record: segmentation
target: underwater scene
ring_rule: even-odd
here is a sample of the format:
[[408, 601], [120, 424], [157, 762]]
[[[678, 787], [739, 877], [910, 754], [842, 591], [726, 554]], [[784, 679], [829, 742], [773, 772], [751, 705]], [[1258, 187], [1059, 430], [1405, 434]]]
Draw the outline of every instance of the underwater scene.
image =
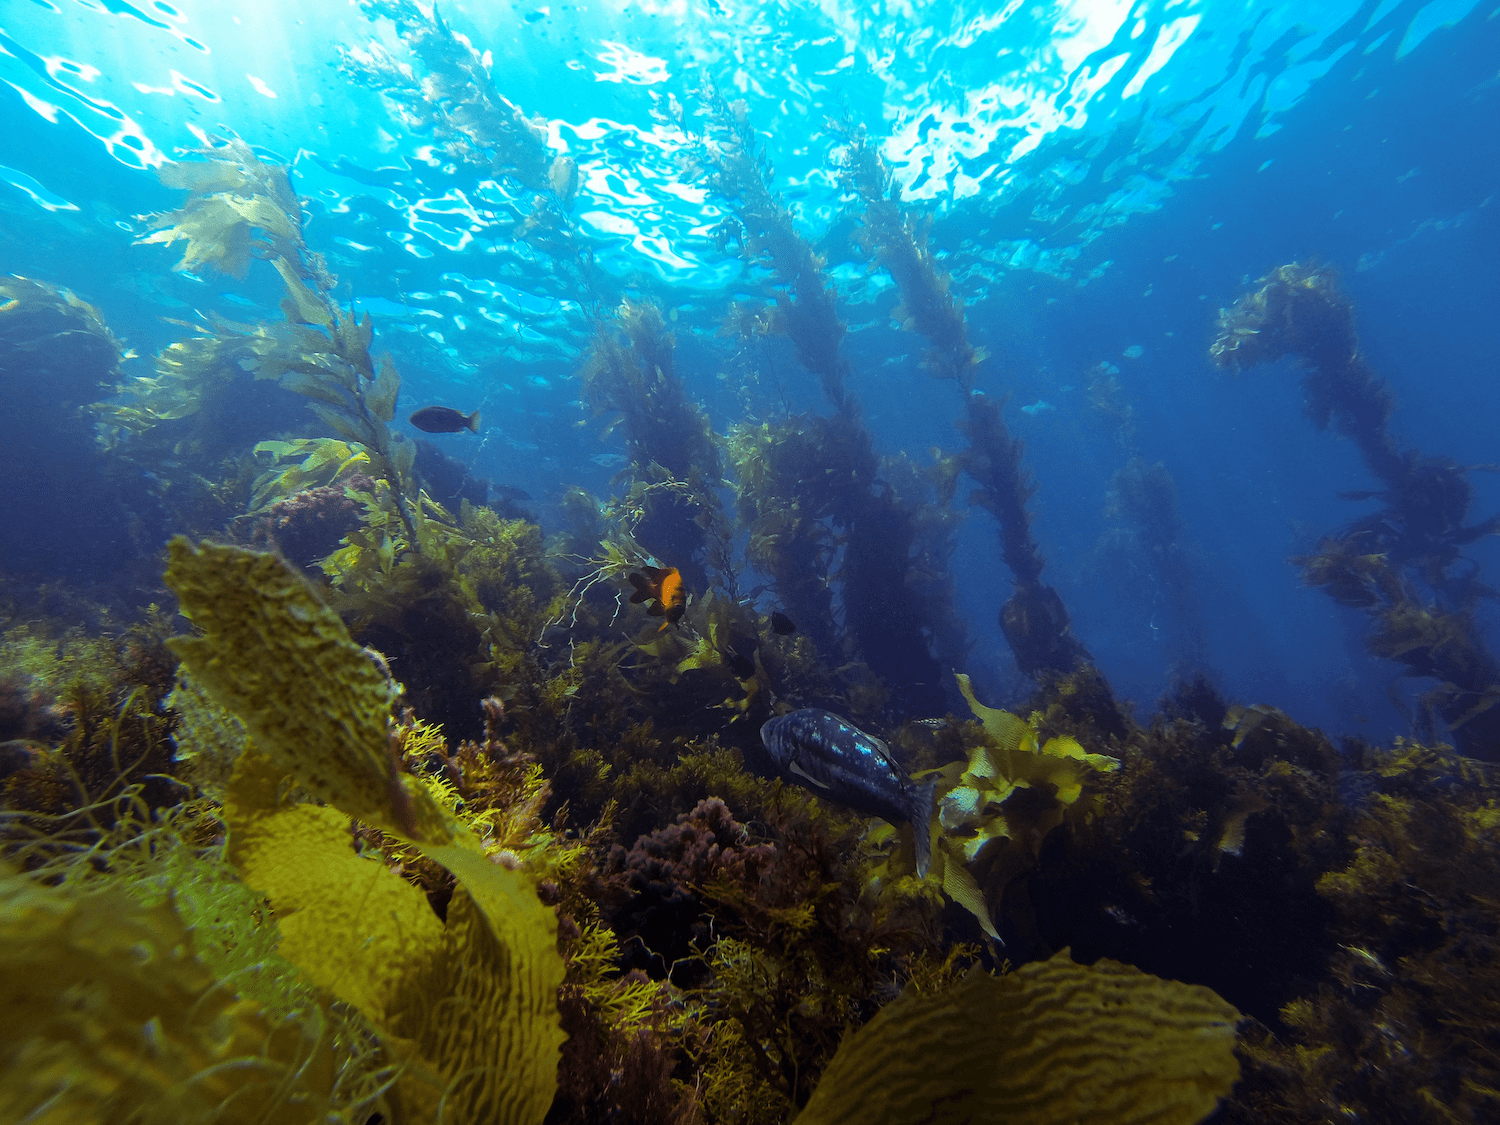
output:
[[394, 1125], [1457, 1124], [1500, 1121], [1500, 17], [1495, 0], [589, 0], [3, 0], [0, 4], [0, 604], [0, 1122]]

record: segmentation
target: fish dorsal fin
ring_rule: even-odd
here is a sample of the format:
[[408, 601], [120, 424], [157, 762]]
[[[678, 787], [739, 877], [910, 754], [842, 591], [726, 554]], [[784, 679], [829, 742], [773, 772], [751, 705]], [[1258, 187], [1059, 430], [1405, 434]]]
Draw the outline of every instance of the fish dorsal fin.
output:
[[811, 776], [798, 765], [794, 757], [789, 763], [788, 768], [790, 772], [804, 779], [813, 785], [826, 790], [832, 788], [829, 784]]

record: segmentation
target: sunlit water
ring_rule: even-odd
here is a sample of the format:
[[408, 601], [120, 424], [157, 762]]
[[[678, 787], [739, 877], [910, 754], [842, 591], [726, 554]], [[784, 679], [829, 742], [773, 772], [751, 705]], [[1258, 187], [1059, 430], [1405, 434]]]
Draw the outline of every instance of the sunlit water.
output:
[[[958, 391], [919, 370], [926, 341], [891, 324], [894, 286], [853, 247], [851, 213], [831, 164], [830, 118], [862, 124], [876, 138], [910, 205], [926, 213], [965, 306], [971, 337], [990, 351], [978, 384], [1009, 399], [1007, 422], [1027, 441], [1036, 533], [1080, 635], [1123, 695], [1150, 703], [1180, 668], [1158, 587], [1109, 552], [1106, 488], [1130, 454], [1165, 463], [1177, 482], [1211, 673], [1232, 696], [1280, 704], [1307, 722], [1380, 736], [1407, 726], [1388, 694], [1399, 670], [1364, 654], [1365, 618], [1302, 586], [1287, 559], [1356, 514], [1337, 491], [1372, 487], [1352, 447], [1308, 425], [1290, 367], [1229, 378], [1205, 359], [1215, 315], [1273, 266], [1314, 255], [1342, 272], [1371, 362], [1398, 390], [1402, 441], [1468, 465], [1498, 461], [1500, 250], [1493, 194], [1500, 183], [1500, 8], [1467, 0], [1352, 2], [781, 3], [444, 4], [441, 15], [484, 53], [501, 93], [545, 124], [549, 148], [577, 160], [582, 184], [572, 215], [606, 281], [594, 295], [549, 257], [512, 238], [527, 192], [454, 162], [357, 75], [364, 59], [407, 56], [391, 23], [353, 4], [10, 0], [0, 6], [0, 268], [75, 288], [140, 355], [134, 374], [182, 331], [160, 319], [215, 309], [237, 320], [278, 317], [276, 279], [173, 274], [167, 250], [137, 245], [144, 213], [176, 204], [151, 171], [210, 137], [242, 136], [263, 156], [289, 163], [310, 215], [308, 233], [404, 372], [404, 408], [440, 399], [483, 411], [492, 428], [449, 444], [479, 472], [532, 493], [546, 522], [549, 498], [571, 482], [605, 490], [620, 450], [586, 426], [575, 374], [591, 300], [645, 292], [671, 311], [686, 377], [721, 429], [744, 416], [741, 400], [723, 378], [716, 332], [731, 299], [765, 299], [766, 276], [716, 248], [711, 231], [725, 214], [692, 161], [693, 141], [663, 111], [670, 96], [691, 108], [705, 78], [744, 102], [805, 235], [818, 241], [843, 302], [856, 391], [883, 451], [957, 447]], [[1010, 587], [984, 512], [971, 513], [953, 563], [972, 632], [975, 676], [1020, 686], [994, 618]], [[819, 405], [816, 382], [786, 358], [764, 412]], [[1101, 363], [1112, 365], [1135, 431], [1092, 403], [1087, 384]], [[1500, 507], [1496, 477], [1476, 475], [1476, 519]], [[1500, 551], [1491, 539], [1470, 552], [1500, 585]]]

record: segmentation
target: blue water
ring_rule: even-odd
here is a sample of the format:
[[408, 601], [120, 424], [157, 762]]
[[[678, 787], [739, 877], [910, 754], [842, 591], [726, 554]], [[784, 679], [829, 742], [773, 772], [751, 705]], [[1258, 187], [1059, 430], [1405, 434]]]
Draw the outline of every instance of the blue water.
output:
[[[709, 231], [726, 212], [685, 158], [691, 143], [659, 110], [670, 96], [691, 107], [705, 77], [744, 102], [804, 236], [816, 242], [839, 289], [852, 381], [881, 453], [959, 449], [960, 391], [919, 369], [927, 341], [890, 323], [894, 286], [856, 250], [825, 121], [847, 115], [875, 138], [963, 298], [971, 341], [989, 349], [977, 385], [1008, 400], [1006, 422], [1026, 443], [1035, 533], [1079, 636], [1122, 697], [1150, 706], [1184, 670], [1204, 669], [1229, 697], [1278, 705], [1306, 723], [1379, 739], [1410, 730], [1403, 700], [1428, 686], [1364, 651], [1368, 618], [1303, 585], [1289, 560], [1366, 510], [1335, 493], [1377, 487], [1351, 444], [1308, 423], [1290, 362], [1230, 377], [1207, 361], [1216, 316], [1276, 265], [1313, 258], [1336, 269], [1355, 307], [1364, 353], [1400, 399], [1393, 426], [1401, 444], [1472, 466], [1500, 461], [1500, 337], [1500, 7], [1471, 0], [1262, 4], [1211, 2], [706, 3], [444, 4], [441, 15], [484, 54], [500, 93], [545, 125], [548, 147], [577, 161], [583, 185], [571, 216], [594, 250], [604, 304], [643, 294], [675, 313], [680, 372], [722, 432], [743, 416], [716, 331], [731, 299], [767, 299], [767, 275], [717, 251]], [[373, 51], [411, 62], [381, 4], [6, 0], [0, 21], [0, 269], [75, 289], [136, 353], [126, 375], [149, 375], [151, 355], [184, 332], [165, 320], [215, 310], [234, 320], [278, 319], [279, 279], [263, 266], [245, 280], [173, 273], [170, 250], [138, 244], [146, 214], [178, 205], [154, 171], [210, 137], [242, 137], [265, 159], [288, 163], [308, 214], [307, 237], [374, 321], [405, 380], [397, 417], [435, 400], [483, 410], [489, 428], [443, 446], [484, 476], [528, 491], [545, 528], [561, 491], [575, 482], [604, 493], [622, 450], [577, 401], [589, 299], [575, 273], [509, 236], [528, 193], [444, 156], [431, 133], [352, 75]], [[1193, 601], [1188, 631], [1146, 561], [1122, 551], [1105, 508], [1111, 477], [1132, 455], [1163, 464], [1175, 480]], [[1026, 689], [995, 620], [1011, 589], [987, 514], [964, 508], [952, 566], [971, 635], [970, 673], [1010, 699]], [[1104, 364], [1134, 420], [1131, 433], [1092, 403], [1088, 384]], [[818, 407], [817, 383], [787, 355], [778, 379], [791, 406]], [[1500, 476], [1476, 471], [1472, 523], [1500, 509]], [[1500, 585], [1500, 546], [1492, 536], [1466, 549], [1491, 584]], [[1492, 650], [1500, 645], [1500, 622], [1487, 602], [1478, 623]]]

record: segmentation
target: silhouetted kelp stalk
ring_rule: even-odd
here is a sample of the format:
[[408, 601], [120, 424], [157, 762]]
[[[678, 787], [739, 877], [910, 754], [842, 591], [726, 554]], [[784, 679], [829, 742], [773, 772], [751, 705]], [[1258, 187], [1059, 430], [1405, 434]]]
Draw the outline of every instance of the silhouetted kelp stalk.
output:
[[611, 317], [596, 319], [592, 346], [582, 363], [583, 396], [596, 413], [617, 412], [618, 418], [606, 429], [623, 428], [632, 486], [625, 507], [635, 514], [630, 528], [633, 539], [665, 565], [678, 567], [692, 589], [703, 590], [711, 579], [732, 596], [737, 596], [730, 531], [717, 490], [723, 483], [718, 441], [701, 406], [691, 400], [674, 364], [675, 342], [655, 304], [625, 300]]
[[[190, 192], [182, 208], [149, 219], [154, 231], [140, 243], [187, 243], [176, 269], [187, 273], [208, 265], [241, 279], [255, 258], [271, 261], [287, 290], [281, 304], [287, 323], [249, 327], [218, 320], [211, 323], [218, 343], [206, 343], [189, 353], [214, 365], [203, 369], [203, 384], [227, 388], [232, 381], [218, 372], [222, 362], [251, 368], [256, 379], [277, 379], [282, 386], [310, 398], [309, 409], [335, 433], [366, 448], [372, 474], [383, 481], [413, 550], [420, 549], [417, 523], [423, 518], [413, 477], [414, 443], [398, 441], [389, 429], [401, 380], [389, 357], [371, 358], [372, 322], [368, 312], [362, 320], [331, 297], [335, 281], [321, 255], [308, 248], [302, 230], [302, 207], [284, 167], [262, 162], [242, 140], [193, 151], [205, 160], [167, 164], [158, 173], [164, 184]], [[148, 411], [162, 384], [155, 381], [139, 381], [130, 389]], [[181, 395], [187, 371], [175, 383]], [[174, 410], [156, 417], [169, 419]]]
[[[1183, 531], [1174, 477], [1162, 462], [1151, 463], [1135, 454], [1111, 478], [1105, 510], [1106, 517], [1120, 521], [1127, 526], [1112, 533], [1117, 539], [1122, 536], [1134, 548], [1127, 553], [1143, 560], [1155, 576], [1156, 596], [1166, 608], [1169, 636], [1180, 648], [1181, 671], [1202, 665], [1206, 652], [1203, 624], [1195, 595], [1189, 556], [1183, 545]], [[1156, 629], [1154, 612], [1150, 627]]]
[[1440, 685], [1422, 698], [1425, 713], [1441, 715], [1461, 752], [1492, 758], [1500, 754], [1500, 663], [1487, 649], [1473, 619], [1476, 601], [1493, 593], [1477, 580], [1474, 563], [1459, 573], [1448, 573], [1463, 560], [1461, 548], [1500, 529], [1500, 515], [1473, 525], [1465, 524], [1473, 496], [1466, 469], [1446, 458], [1423, 457], [1417, 450], [1402, 451], [1388, 425], [1396, 403], [1388, 383], [1371, 369], [1360, 350], [1351, 304], [1338, 288], [1332, 270], [1292, 262], [1261, 278], [1261, 288], [1222, 312], [1210, 355], [1215, 364], [1237, 372], [1290, 355], [1301, 359], [1307, 413], [1320, 431], [1331, 427], [1353, 441], [1385, 489], [1340, 494], [1352, 500], [1382, 499], [1385, 506], [1322, 541], [1314, 554], [1295, 559], [1307, 584], [1319, 586], [1339, 603], [1366, 611], [1377, 624], [1365, 642], [1371, 653], [1403, 663], [1412, 675], [1437, 679]]
[[824, 262], [796, 230], [791, 211], [769, 187], [775, 171], [763, 148], [759, 149], [744, 101], [730, 104], [710, 81], [696, 94], [703, 110], [706, 132], [702, 137], [695, 132], [682, 105], [669, 94], [665, 116], [697, 143], [699, 159], [708, 173], [712, 190], [730, 204], [742, 228], [736, 233], [746, 260], [765, 263], [785, 289], [774, 292], [777, 309], [773, 330], [789, 336], [804, 367], [819, 377], [825, 396], [838, 411], [848, 411], [857, 420], [857, 405], [848, 398], [845, 383], [851, 366], [840, 350], [846, 327], [836, 313], [836, 289], [824, 273]]
[[340, 49], [343, 71], [378, 93], [396, 117], [415, 133], [430, 132], [441, 142], [437, 150], [448, 160], [494, 178], [508, 177], [531, 192], [542, 193], [552, 204], [533, 207], [514, 227], [510, 236], [560, 258], [575, 254], [572, 225], [566, 216], [580, 187], [576, 162], [564, 155], [554, 155], [548, 145], [545, 118], [529, 118], [498, 90], [491, 73], [490, 52], [478, 52], [466, 36], [452, 29], [433, 6], [422, 6], [412, 0], [358, 0], [367, 16], [390, 18], [407, 49], [426, 71], [419, 78], [411, 64], [398, 61], [378, 42]]
[[[827, 535], [804, 523], [803, 503], [824, 514], [841, 536], [845, 556], [839, 575], [845, 630], [869, 665], [914, 707], [940, 707], [946, 679], [930, 650], [934, 639], [945, 646], [944, 659], [955, 664], [963, 659], [962, 631], [955, 624], [943, 565], [926, 569], [941, 576], [934, 584], [914, 569], [914, 556], [919, 556], [917, 510], [925, 506], [899, 494], [883, 476], [856, 399], [845, 386], [851, 367], [840, 346], [847, 330], [835, 307], [837, 294], [811, 244], [797, 232], [792, 212], [769, 187], [775, 169], [758, 145], [743, 102], [728, 103], [710, 83], [699, 94], [706, 131], [698, 140], [699, 158], [708, 169], [711, 188], [734, 209], [745, 258], [770, 268], [778, 284], [772, 329], [790, 336], [800, 362], [816, 375], [835, 413], [832, 419], [791, 418], [779, 424], [773, 441], [770, 427], [742, 431], [737, 464], [742, 477], [754, 471], [744, 458], [757, 452], [779, 458], [788, 452], [787, 436], [793, 429], [813, 429], [819, 440], [798, 450], [813, 457], [793, 472], [777, 470], [763, 476], [758, 487], [740, 489], [741, 508], [762, 530], [759, 554], [778, 581], [789, 567], [770, 557], [783, 544], [792, 547], [800, 566], [827, 565]], [[794, 595], [816, 614], [813, 635], [826, 645], [825, 599], [791, 575], [794, 585], [777, 588], [789, 602]], [[946, 557], [946, 523], [928, 536], [927, 561]], [[695, 136], [680, 105], [669, 98], [668, 113], [690, 138]], [[778, 479], [783, 483], [801, 482], [789, 491], [769, 493], [763, 484]]]
[[1177, 675], [1190, 677], [1200, 672], [1207, 653], [1205, 633], [1194, 585], [1188, 550], [1185, 545], [1175, 480], [1163, 462], [1151, 463], [1141, 456], [1137, 444], [1133, 407], [1124, 398], [1117, 366], [1103, 361], [1088, 372], [1089, 403], [1097, 411], [1113, 420], [1128, 461], [1113, 475], [1106, 497], [1105, 517], [1123, 525], [1106, 531], [1100, 538], [1097, 553], [1099, 567], [1108, 569], [1131, 598], [1137, 596], [1142, 565], [1155, 578], [1149, 626], [1155, 635], [1157, 606], [1166, 607], [1168, 641], [1179, 653]]
[[1022, 671], [1029, 675], [1068, 674], [1092, 659], [1071, 630], [1070, 619], [1058, 593], [1040, 580], [1045, 561], [1031, 533], [1028, 503], [1036, 488], [1022, 466], [1023, 444], [1008, 432], [998, 403], [974, 388], [975, 372], [985, 353], [969, 343], [961, 304], [950, 293], [951, 280], [926, 246], [926, 237], [901, 210], [899, 188], [861, 128], [843, 126], [838, 133], [843, 146], [838, 160], [845, 184], [865, 203], [860, 240], [867, 254], [892, 274], [903, 300], [893, 314], [907, 329], [918, 331], [933, 343], [924, 362], [936, 377], [954, 379], [963, 391], [966, 415], [957, 425], [970, 444], [958, 461], [979, 486], [969, 501], [990, 511], [1000, 525], [1003, 559], [1015, 578], [1015, 589], [1002, 610], [1000, 623]]

